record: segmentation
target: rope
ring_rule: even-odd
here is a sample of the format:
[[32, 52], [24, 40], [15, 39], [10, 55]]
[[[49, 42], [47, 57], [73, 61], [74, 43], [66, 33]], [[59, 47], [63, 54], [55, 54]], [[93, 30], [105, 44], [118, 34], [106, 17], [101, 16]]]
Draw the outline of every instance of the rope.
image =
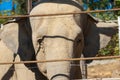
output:
[[112, 11], [119, 11], [120, 9], [120, 8], [113, 8], [115, 9], [103, 10], [99, 10], [85, 11], [77, 12], [65, 13], [61, 13], [51, 14], [47, 14], [33, 15], [20, 15], [6, 16], [0, 16], [0, 18], [12, 18], [25, 17], [32, 17], [45, 16], [51, 16], [64, 15], [77, 14], [91, 13], [105, 12]]
[[106, 56], [104, 57], [96, 57], [82, 58], [76, 58], [62, 59], [58, 59], [52, 60], [48, 60], [34, 61], [27, 61], [13, 62], [1, 62], [0, 65], [13, 64], [22, 64], [35, 63], [42, 63], [51, 62], [55, 62], [68, 61], [76, 61], [80, 60], [78, 61], [83, 60], [99, 60], [103, 59], [101, 60], [106, 59], [111, 59], [120, 58], [120, 56]]

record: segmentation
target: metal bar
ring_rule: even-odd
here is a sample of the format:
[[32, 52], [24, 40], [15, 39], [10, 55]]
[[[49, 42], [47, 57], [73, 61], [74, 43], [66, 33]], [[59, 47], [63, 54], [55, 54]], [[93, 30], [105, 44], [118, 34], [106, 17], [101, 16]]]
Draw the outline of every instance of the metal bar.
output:
[[[119, 51], [120, 49], [120, 16], [118, 16], [118, 27], [119, 25], [118, 30], [118, 32], [119, 36], [118, 34], [119, 44]], [[119, 54], [120, 56], [120, 51]]]
[[29, 14], [32, 8], [32, 0], [27, 0], [27, 13]]
[[98, 60], [107, 59], [111, 59], [120, 58], [120, 56], [106, 56], [104, 57], [96, 57], [82, 58], [76, 58], [62, 59], [58, 59], [52, 60], [48, 60], [34, 61], [27, 61], [13, 62], [0, 62], [0, 65], [13, 64], [22, 64], [35, 63], [40, 63], [51, 62], [55, 62], [68, 61], [76, 61], [80, 60], [78, 61], [83, 60]]
[[65, 15], [78, 14], [92, 13], [104, 12], [113, 11], [119, 11], [120, 9], [120, 8], [113, 8], [115, 9], [105, 10], [99, 10], [85, 11], [78, 12], [64, 13], [59, 13], [51, 14], [47, 14], [33, 15], [21, 15], [7, 16], [0, 16], [0, 18], [12, 18], [25, 17], [36, 17], [40, 16], [38, 17], [43, 16], [52, 16]]

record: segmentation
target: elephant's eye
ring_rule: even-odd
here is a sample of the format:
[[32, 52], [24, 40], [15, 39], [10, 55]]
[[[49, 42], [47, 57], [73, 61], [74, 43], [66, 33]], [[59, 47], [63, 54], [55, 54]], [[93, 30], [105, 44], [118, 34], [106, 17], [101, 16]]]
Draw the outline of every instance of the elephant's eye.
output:
[[77, 39], [76, 42], [77, 43], [79, 44], [81, 41], [81, 39]]
[[81, 41], [81, 39], [76, 39], [74, 45], [76, 47], [78, 47], [80, 45]]

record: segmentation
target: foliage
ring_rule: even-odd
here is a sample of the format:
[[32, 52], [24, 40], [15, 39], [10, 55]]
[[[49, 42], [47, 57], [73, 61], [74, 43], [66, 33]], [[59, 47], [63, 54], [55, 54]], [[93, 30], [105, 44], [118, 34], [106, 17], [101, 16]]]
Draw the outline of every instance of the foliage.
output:
[[[110, 0], [83, 0], [84, 4], [83, 7], [84, 5], [85, 10], [102, 10], [111, 9], [117, 6], [112, 3], [115, 3]], [[96, 13], [92, 13], [92, 15], [99, 18], [103, 20], [115, 20], [117, 17], [117, 13], [119, 12], [115, 13], [117, 12], [112, 12], [108, 11], [110, 12], [104, 12]]]
[[119, 55], [119, 44], [118, 33], [115, 35], [114, 35], [112, 39], [109, 43], [109, 45], [108, 45], [104, 48], [99, 51], [99, 56], [103, 55], [101, 56], [108, 55]]
[[[119, 47], [119, 39], [118, 38], [119, 34], [117, 32], [116, 36], [115, 34], [107, 47], [102, 49], [101, 51], [100, 49], [100, 54], [103, 55], [119, 55], [120, 54], [119, 51], [120, 50]], [[118, 18], [116, 17], [120, 15], [120, 11], [114, 11], [116, 12], [111, 12], [111, 14], [103, 13], [106, 14], [107, 14], [104, 19], [105, 20], [113, 20]], [[116, 0], [115, 3], [114, 8], [116, 8], [120, 7], [120, 0]]]
[[17, 4], [17, 6], [15, 10], [15, 14], [26, 14], [26, 10], [27, 12], [26, 7], [26, 0], [13, 0], [13, 3], [16, 4]]

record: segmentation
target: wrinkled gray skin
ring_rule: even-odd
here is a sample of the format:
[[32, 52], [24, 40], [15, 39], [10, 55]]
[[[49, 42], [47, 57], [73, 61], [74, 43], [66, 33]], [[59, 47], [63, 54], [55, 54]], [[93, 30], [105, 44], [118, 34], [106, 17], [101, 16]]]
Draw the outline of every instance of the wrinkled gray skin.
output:
[[[109, 31], [109, 30], [106, 29], [112, 29], [111, 31], [114, 32], [115, 32], [112, 27], [108, 28], [109, 26], [105, 27], [107, 28], [103, 28], [101, 26], [97, 25], [97, 21], [87, 14], [72, 14], [68, 15], [51, 16], [35, 17], [31, 17], [30, 20], [31, 25], [32, 29], [32, 38], [36, 56], [37, 61], [38, 60], [52, 60], [56, 59], [75, 58], [79, 58], [81, 54], [82, 53], [83, 53], [85, 57], [91, 57], [96, 55], [99, 49], [105, 46], [107, 45], [104, 45], [101, 47], [100, 43], [102, 43], [101, 37], [100, 33], [106, 35], [105, 32], [105, 31]], [[66, 80], [77, 79], [81, 78], [81, 76], [80, 67], [75, 65], [79, 65], [79, 61], [71, 61], [73, 62], [67, 61], [65, 61], [63, 62], [42, 63], [38, 63], [39, 69], [49, 80]], [[32, 9], [30, 15], [45, 14], [68, 13], [77, 12], [81, 12], [82, 10], [81, 6], [76, 2], [71, 0], [48, 0], [48, 1], [41, 3]], [[104, 39], [107, 37], [111, 37], [113, 34], [105, 36], [104, 35]], [[108, 40], [107, 40], [106, 43], [110, 41]], [[99, 26], [99, 28], [97, 27], [98, 26]]]
[[[31, 29], [29, 25], [29, 23], [26, 18], [25, 20], [23, 17], [23, 19], [17, 20], [17, 21], [4, 24], [3, 28], [0, 29], [0, 62], [13, 62], [17, 61], [15, 62], [24, 61], [35, 60], [34, 58], [33, 60], [34, 54], [34, 50], [32, 44], [31, 37], [31, 33], [32, 35]], [[38, 78], [37, 76], [40, 76], [40, 74], [37, 69], [36, 69], [32, 67], [36, 67], [36, 68], [38, 67], [33, 64], [11, 64], [7, 65], [0, 65], [0, 80], [34, 80]]]

